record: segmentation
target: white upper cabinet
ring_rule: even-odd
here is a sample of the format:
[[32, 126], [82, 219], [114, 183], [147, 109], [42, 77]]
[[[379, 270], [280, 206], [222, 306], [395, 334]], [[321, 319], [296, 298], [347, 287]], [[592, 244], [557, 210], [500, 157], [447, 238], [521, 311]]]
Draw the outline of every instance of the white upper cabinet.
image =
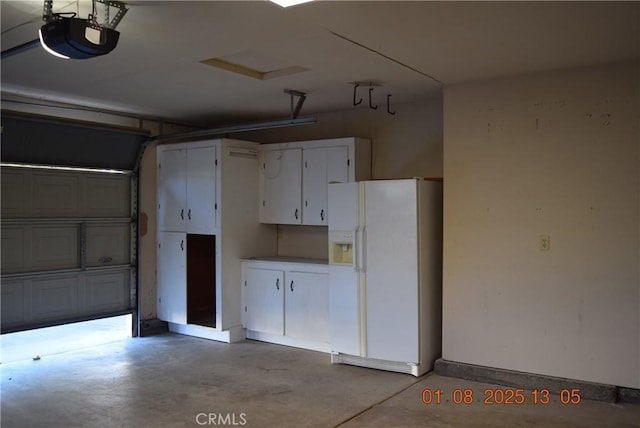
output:
[[294, 224], [326, 226], [329, 213], [327, 209], [327, 187], [330, 182], [347, 182], [371, 179], [370, 156], [370, 141], [358, 138], [341, 138], [337, 139], [261, 145], [261, 156], [260, 221], [264, 223], [281, 224]]
[[216, 146], [176, 149], [158, 147], [158, 222], [160, 231], [176, 231], [200, 234], [213, 234], [216, 226]]
[[163, 150], [158, 155], [158, 191], [158, 218], [159, 230], [174, 231], [184, 231], [185, 225], [184, 208], [186, 204], [186, 150]]
[[348, 146], [335, 146], [333, 147], [304, 149], [303, 155], [303, 224], [327, 226], [327, 185], [331, 182], [348, 182], [350, 164]]
[[302, 190], [302, 173], [301, 168], [302, 150], [298, 148], [288, 149], [275, 148], [271, 150], [263, 150], [260, 165], [261, 170], [260, 207], [260, 221], [264, 223], [285, 224], [302, 224], [301, 198]]
[[195, 148], [187, 150], [187, 198], [186, 211], [187, 232], [195, 234], [213, 234], [216, 226], [216, 216], [217, 212], [216, 199], [216, 146], [209, 147]]

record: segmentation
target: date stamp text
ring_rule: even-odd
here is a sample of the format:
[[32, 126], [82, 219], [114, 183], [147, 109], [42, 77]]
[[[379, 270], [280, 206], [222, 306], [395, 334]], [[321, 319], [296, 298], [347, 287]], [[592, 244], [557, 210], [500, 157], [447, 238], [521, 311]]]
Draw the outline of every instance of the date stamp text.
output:
[[[438, 405], [444, 402], [451, 402], [457, 405], [470, 405], [476, 402], [486, 405], [521, 405], [525, 404], [542, 405], [546, 405], [552, 403], [550, 390], [545, 388], [539, 389], [528, 390], [512, 388], [488, 388], [479, 393], [470, 388], [458, 388], [449, 393], [439, 389], [423, 389], [421, 399], [424, 405], [429, 405], [434, 404]], [[581, 401], [580, 389], [576, 388], [571, 389], [567, 388], [560, 391], [559, 396], [559, 402], [564, 405], [578, 405]]]

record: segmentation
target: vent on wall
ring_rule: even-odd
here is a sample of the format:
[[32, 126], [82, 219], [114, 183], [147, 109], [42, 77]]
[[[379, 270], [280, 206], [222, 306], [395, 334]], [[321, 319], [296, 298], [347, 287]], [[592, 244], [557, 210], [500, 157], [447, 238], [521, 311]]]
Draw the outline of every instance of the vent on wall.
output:
[[228, 147], [227, 152], [227, 156], [230, 157], [258, 158], [258, 152], [256, 149], [236, 147]]

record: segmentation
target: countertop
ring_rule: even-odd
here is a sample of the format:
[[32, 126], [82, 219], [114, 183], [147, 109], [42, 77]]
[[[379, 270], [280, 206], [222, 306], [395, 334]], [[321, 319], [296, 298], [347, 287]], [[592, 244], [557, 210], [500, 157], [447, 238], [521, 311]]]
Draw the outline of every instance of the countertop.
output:
[[275, 256], [269, 257], [252, 257], [243, 259], [243, 260], [258, 261], [284, 262], [289, 263], [302, 263], [311, 264], [328, 265], [328, 259], [317, 259], [297, 257]]

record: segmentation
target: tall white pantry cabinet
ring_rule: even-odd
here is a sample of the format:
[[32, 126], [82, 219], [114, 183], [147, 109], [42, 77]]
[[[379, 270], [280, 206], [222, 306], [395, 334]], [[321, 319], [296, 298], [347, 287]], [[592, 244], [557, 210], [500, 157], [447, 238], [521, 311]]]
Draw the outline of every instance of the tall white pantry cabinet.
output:
[[219, 139], [157, 146], [158, 249], [157, 266], [158, 300], [158, 318], [168, 322], [170, 331], [229, 342], [245, 339], [241, 323], [240, 260], [248, 257], [273, 255], [276, 251], [276, 237], [273, 229], [259, 223], [257, 205], [259, 184], [258, 167], [259, 144], [231, 139]]

